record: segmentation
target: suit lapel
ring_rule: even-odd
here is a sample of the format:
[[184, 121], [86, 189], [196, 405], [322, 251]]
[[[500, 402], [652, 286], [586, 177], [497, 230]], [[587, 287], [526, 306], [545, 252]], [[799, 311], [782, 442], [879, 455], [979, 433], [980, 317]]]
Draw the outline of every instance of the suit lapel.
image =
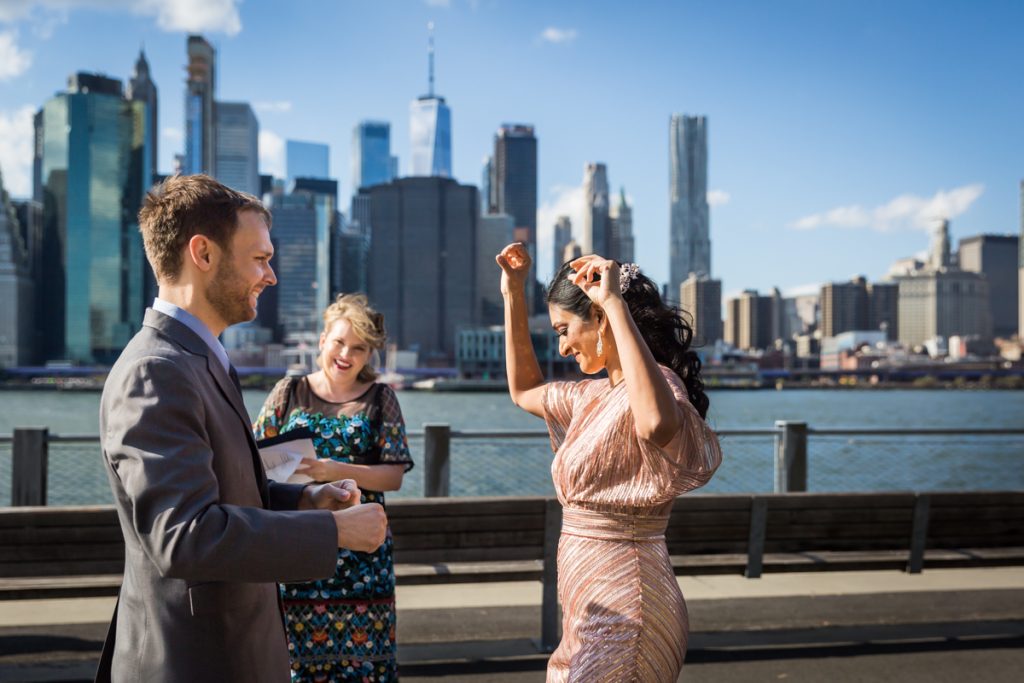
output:
[[248, 415], [241, 395], [218, 359], [212, 355], [209, 346], [185, 324], [155, 310], [147, 309], [144, 324], [156, 329], [180, 345], [188, 352], [205, 358], [208, 372], [212, 375], [222, 395], [241, 422], [242, 430], [245, 434], [253, 464], [255, 476], [264, 508], [269, 508], [269, 499], [268, 482], [252, 431]]

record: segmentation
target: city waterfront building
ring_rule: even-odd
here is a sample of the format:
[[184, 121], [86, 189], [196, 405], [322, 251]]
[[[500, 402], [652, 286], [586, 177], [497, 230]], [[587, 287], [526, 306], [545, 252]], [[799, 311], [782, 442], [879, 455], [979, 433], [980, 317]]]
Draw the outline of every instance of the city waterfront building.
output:
[[126, 98], [135, 101], [143, 101], [146, 105], [146, 113], [145, 133], [150, 151], [149, 183], [157, 183], [158, 143], [159, 136], [158, 119], [158, 90], [150, 75], [150, 68], [144, 53], [140, 48], [139, 56], [134, 66], [133, 73], [126, 88]]
[[709, 233], [709, 209], [707, 201], [707, 169], [708, 159], [707, 136], [707, 118], [703, 116], [689, 116], [677, 114], [670, 116], [670, 274], [669, 291], [679, 291], [680, 284], [692, 273], [711, 275], [711, 249]]
[[1019, 297], [1017, 282], [1018, 277], [1019, 239], [1016, 235], [981, 234], [960, 239], [958, 246], [958, 262], [961, 270], [983, 274], [988, 281], [989, 293], [989, 306], [991, 314], [994, 336], [1008, 338], [1017, 333], [1019, 323], [1018, 319]]
[[46, 314], [39, 320], [42, 360], [64, 359], [82, 363], [112, 363], [141, 324], [144, 307], [146, 264], [136, 215], [151, 181], [151, 152], [146, 134], [147, 103], [125, 99], [120, 81], [96, 74], [78, 73], [70, 77], [67, 90], [49, 99], [35, 117], [35, 200], [42, 205], [42, 288], [41, 309]]
[[515, 223], [514, 218], [507, 214], [498, 213], [481, 216], [478, 225], [478, 237], [476, 262], [480, 317], [479, 325], [501, 325], [504, 320], [504, 301], [500, 289], [500, 270], [495, 261], [495, 257], [505, 246], [514, 241]]
[[289, 187], [298, 177], [324, 179], [329, 178], [329, 145], [321, 143], [291, 140], [286, 140], [286, 163], [287, 183]]
[[411, 176], [427, 176], [452, 177], [452, 143], [451, 112], [443, 97], [434, 93], [434, 44], [431, 24], [429, 44], [428, 92], [410, 103]]
[[624, 188], [620, 188], [619, 202], [611, 207], [610, 216], [610, 238], [611, 246], [608, 257], [624, 263], [634, 261], [634, 241], [632, 215], [632, 206], [628, 204]]
[[693, 333], [693, 346], [711, 346], [724, 337], [723, 323], [721, 314], [722, 300], [721, 281], [692, 273], [680, 286], [679, 299], [682, 310], [689, 316]]
[[3, 185], [2, 169], [0, 169], [0, 299], [5, 303], [0, 309], [0, 367], [31, 365], [35, 359], [35, 296], [36, 290], [31, 271], [31, 255], [18, 219], [17, 213]]
[[570, 216], [559, 216], [554, 227], [554, 232], [553, 237], [554, 243], [552, 276], [557, 273], [561, 266], [565, 261], [565, 252], [566, 248], [572, 240], [572, 228]]
[[580, 246], [584, 255], [596, 254], [607, 257], [611, 243], [611, 236], [609, 190], [606, 165], [602, 163], [586, 163], [584, 169], [584, 207], [583, 224], [580, 233]]
[[412, 177], [396, 179], [390, 183], [361, 189], [360, 194], [369, 197], [372, 230], [367, 275], [367, 290], [371, 303], [386, 317], [390, 339], [401, 349], [418, 350], [421, 363], [447, 365], [454, 364], [456, 331], [462, 326], [475, 326], [478, 320], [477, 247], [479, 204], [477, 189], [443, 177]]
[[247, 102], [215, 102], [216, 130], [215, 136], [217, 180], [235, 190], [259, 196], [261, 188], [259, 173], [259, 152], [258, 147], [259, 125], [252, 107]]
[[357, 194], [359, 188], [389, 182], [397, 176], [397, 158], [391, 154], [390, 122], [365, 120], [360, 122], [353, 128], [352, 141], [352, 189], [353, 195]]
[[187, 49], [188, 61], [185, 100], [185, 149], [182, 172], [186, 174], [205, 173], [216, 176], [216, 139], [215, 114], [216, 54], [213, 46], [200, 35], [190, 35], [187, 39]]

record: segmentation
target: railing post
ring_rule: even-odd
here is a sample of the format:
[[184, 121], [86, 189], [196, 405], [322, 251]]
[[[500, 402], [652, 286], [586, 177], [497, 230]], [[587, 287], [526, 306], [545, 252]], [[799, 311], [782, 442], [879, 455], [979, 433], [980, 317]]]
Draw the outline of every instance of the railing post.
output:
[[17, 428], [13, 430], [11, 506], [42, 506], [46, 504], [48, 457], [48, 428]]
[[781, 493], [807, 490], [807, 446], [808, 426], [806, 422], [796, 422], [780, 420], [775, 422], [777, 433], [775, 439], [774, 481], [774, 493]]
[[747, 565], [744, 573], [747, 578], [760, 578], [763, 570], [763, 559], [766, 535], [767, 501], [763, 496], [754, 496], [751, 502], [750, 527], [748, 539]]
[[557, 584], [557, 555], [562, 519], [562, 506], [556, 498], [545, 500], [545, 520], [542, 586], [542, 621], [540, 651], [551, 654], [557, 647], [561, 636], [561, 618], [558, 599]]
[[424, 490], [424, 497], [446, 497], [450, 495], [450, 439], [451, 429], [449, 424], [424, 424], [425, 457]]
[[917, 494], [915, 500], [909, 558], [906, 572], [911, 573], [921, 573], [923, 569], [924, 555], [926, 550], [930, 508], [930, 496], [926, 494]]

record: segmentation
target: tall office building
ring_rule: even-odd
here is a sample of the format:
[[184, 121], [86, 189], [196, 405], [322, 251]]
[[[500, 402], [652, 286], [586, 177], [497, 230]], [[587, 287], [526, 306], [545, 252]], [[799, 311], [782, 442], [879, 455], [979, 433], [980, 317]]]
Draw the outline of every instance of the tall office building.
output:
[[822, 337], [832, 337], [847, 331], [863, 331], [868, 330], [869, 309], [867, 289], [867, 283], [864, 277], [857, 277], [847, 283], [837, 282], [827, 283], [822, 286], [820, 296]]
[[190, 35], [187, 40], [188, 62], [185, 101], [185, 151], [182, 172], [186, 174], [206, 173], [216, 176], [216, 164], [215, 89], [216, 85], [215, 50], [201, 35]]
[[157, 175], [159, 129], [158, 128], [158, 95], [157, 88], [150, 75], [150, 68], [144, 53], [141, 49], [132, 76], [128, 83], [126, 90], [126, 97], [130, 100], [144, 102], [147, 106], [146, 129], [145, 133], [150, 151], [150, 183], [155, 183]]
[[0, 169], [0, 299], [5, 303], [0, 309], [0, 367], [30, 365], [34, 359], [35, 326], [34, 322], [35, 286], [31, 274], [31, 254], [25, 239], [14, 207], [3, 185], [2, 169]]
[[215, 102], [216, 131], [215, 138], [217, 179], [231, 188], [260, 197], [261, 185], [259, 174], [259, 152], [258, 147], [259, 125], [253, 110], [248, 103]]
[[566, 246], [572, 241], [572, 228], [570, 216], [559, 216], [554, 227], [554, 241], [553, 262], [552, 277], [556, 274], [565, 261], [564, 258]]
[[278, 325], [276, 338], [280, 340], [292, 333], [318, 332], [321, 324], [320, 315], [330, 301], [332, 285], [331, 261], [332, 255], [332, 237], [337, 231], [338, 218], [336, 208], [337, 182], [333, 180], [300, 178], [294, 183], [292, 193], [274, 193], [270, 205], [273, 221], [271, 236], [275, 249], [274, 265], [278, 279], [276, 320]]
[[410, 177], [360, 190], [360, 195], [369, 196], [372, 231], [368, 272], [368, 293], [371, 303], [385, 316], [390, 337], [401, 349], [418, 349], [422, 363], [454, 364], [456, 331], [460, 327], [478, 323], [478, 293], [476, 268], [479, 203], [476, 187], [457, 184], [454, 180], [436, 177]]
[[738, 297], [728, 300], [726, 304], [726, 319], [722, 336], [726, 342], [741, 350], [767, 349], [772, 346], [776, 339], [782, 338], [786, 332], [782, 328], [784, 309], [782, 297], [777, 289], [773, 289], [772, 295], [761, 295], [755, 290], [746, 290]]
[[47, 284], [43, 297], [43, 360], [65, 359], [81, 362], [111, 363], [140, 325], [144, 308], [144, 275], [146, 268], [137, 217], [145, 189], [149, 188], [151, 163], [146, 133], [147, 103], [124, 99], [121, 81], [82, 72], [69, 78], [68, 89], [47, 101], [36, 117], [36, 174], [35, 199], [43, 205], [43, 279]]
[[1015, 235], [993, 235], [989, 234], [968, 237], [960, 240], [958, 247], [959, 267], [965, 271], [983, 274], [988, 279], [990, 308], [994, 335], [1001, 337], [1008, 338], [1014, 335], [1018, 329], [1018, 311], [1019, 305], [1017, 280], [1018, 276], [1019, 238]]
[[723, 339], [722, 303], [721, 281], [692, 274], [682, 284], [678, 295], [682, 310], [689, 315], [693, 332], [693, 346], [713, 346], [716, 341]]
[[361, 121], [354, 127], [352, 137], [352, 193], [356, 194], [359, 188], [390, 182], [397, 174], [397, 158], [391, 155], [390, 134], [390, 123], [383, 121]]
[[513, 217], [506, 214], [488, 214], [480, 217], [478, 227], [476, 265], [480, 316], [478, 321], [480, 325], [502, 325], [504, 321], [504, 301], [500, 291], [500, 271], [495, 262], [495, 255], [499, 253], [503, 247], [513, 241], [515, 225]]
[[975, 337], [990, 341], [992, 335], [992, 324], [989, 309], [989, 284], [983, 275], [956, 269], [931, 270], [927, 269], [899, 277], [898, 339], [903, 344], [914, 347], [939, 337], [947, 338], [951, 336]]
[[584, 209], [583, 224], [580, 236], [580, 245], [584, 254], [596, 254], [607, 257], [611, 243], [610, 209], [608, 181], [606, 164], [600, 163], [586, 163], [584, 170]]
[[512, 216], [515, 227], [514, 239], [527, 245], [535, 256], [536, 250], [537, 183], [537, 142], [533, 126], [524, 124], [503, 124], [494, 136], [493, 173], [494, 182], [492, 191], [495, 197], [495, 212]]
[[895, 282], [880, 282], [867, 284], [868, 316], [865, 330], [872, 331], [880, 330], [885, 332], [886, 339], [890, 341], [897, 339], [898, 331], [899, 284]]
[[429, 176], [452, 177], [452, 166], [451, 113], [444, 98], [434, 94], [434, 56], [433, 25], [430, 23], [428, 82], [428, 93], [410, 103], [411, 176]]
[[286, 169], [288, 185], [292, 184], [298, 177], [324, 179], [329, 177], [329, 146], [322, 143], [286, 140]]
[[492, 199], [493, 185], [492, 179], [493, 173], [493, 157], [489, 155], [484, 158], [481, 173], [480, 198], [481, 208], [481, 214], [486, 215], [495, 211], [495, 205]]
[[676, 114], [670, 118], [670, 276], [669, 291], [678, 291], [679, 285], [692, 273], [711, 275], [711, 249], [709, 233], [709, 210], [707, 200], [707, 119], [703, 116], [694, 117]]
[[627, 202], [624, 188], [621, 188], [618, 204], [612, 206], [610, 217], [611, 248], [609, 250], [609, 257], [622, 262], [634, 262], [634, 242], [632, 212], [632, 208]]

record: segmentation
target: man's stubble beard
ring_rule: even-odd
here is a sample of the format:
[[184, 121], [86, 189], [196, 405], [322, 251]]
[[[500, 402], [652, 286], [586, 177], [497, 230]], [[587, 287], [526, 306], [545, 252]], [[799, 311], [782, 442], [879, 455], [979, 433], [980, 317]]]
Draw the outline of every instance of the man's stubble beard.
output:
[[224, 261], [219, 265], [218, 270], [207, 289], [207, 298], [211, 306], [228, 326], [249, 321], [255, 318], [255, 313], [248, 305], [248, 299], [251, 289], [247, 287], [230, 260], [230, 253], [226, 253]]

